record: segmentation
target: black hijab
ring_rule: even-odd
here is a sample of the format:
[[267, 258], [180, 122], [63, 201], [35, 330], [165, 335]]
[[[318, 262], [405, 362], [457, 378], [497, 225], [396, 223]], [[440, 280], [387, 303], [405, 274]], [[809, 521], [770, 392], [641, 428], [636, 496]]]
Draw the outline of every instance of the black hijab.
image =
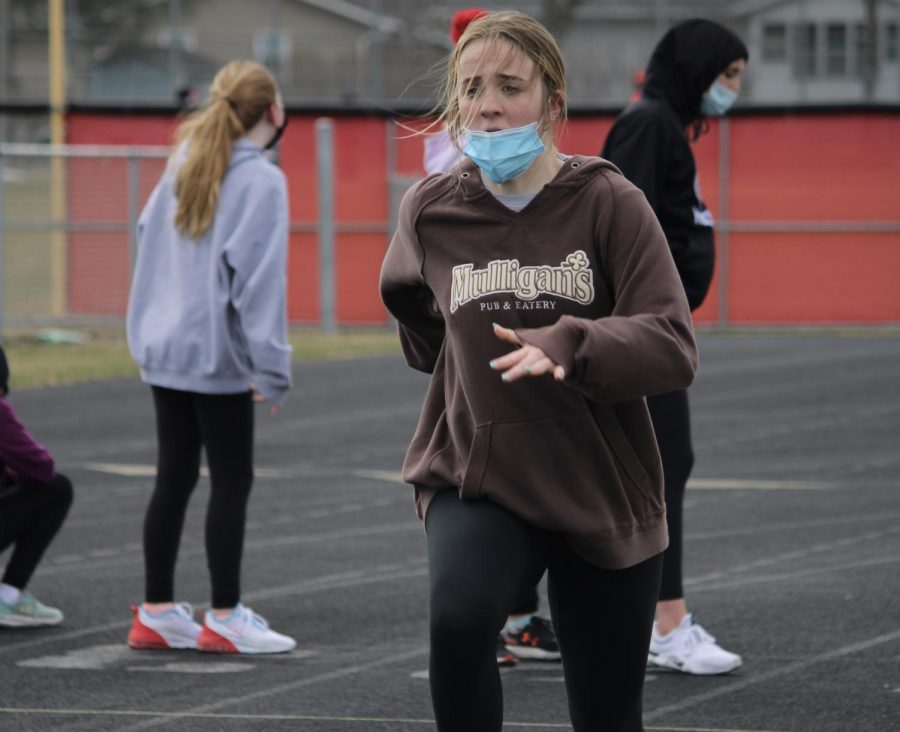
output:
[[740, 59], [748, 60], [749, 55], [746, 46], [733, 32], [715, 22], [703, 19], [693, 19], [679, 23], [668, 31], [659, 42], [653, 52], [647, 67], [643, 94], [649, 97], [664, 99], [669, 103], [685, 127], [701, 118], [700, 106], [703, 95], [717, 77], [734, 61]]

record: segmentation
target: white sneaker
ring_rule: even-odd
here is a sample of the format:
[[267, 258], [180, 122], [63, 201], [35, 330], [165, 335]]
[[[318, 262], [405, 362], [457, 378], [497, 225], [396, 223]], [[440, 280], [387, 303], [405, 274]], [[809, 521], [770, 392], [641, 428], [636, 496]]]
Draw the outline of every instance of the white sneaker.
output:
[[139, 650], [182, 649], [195, 649], [202, 628], [194, 619], [192, 606], [188, 603], [177, 603], [170, 609], [158, 614], [151, 614], [142, 606], [132, 606], [134, 618], [127, 642], [131, 648]]
[[268, 622], [262, 617], [239, 603], [230, 616], [222, 621], [217, 620], [211, 610], [205, 613], [204, 625], [197, 644], [198, 650], [207, 652], [259, 654], [288, 652], [296, 648], [296, 640], [269, 629]]
[[63, 621], [63, 615], [60, 610], [45, 605], [27, 592], [23, 590], [16, 602], [9, 604], [0, 599], [0, 626], [9, 627], [36, 627], [57, 625]]
[[675, 629], [665, 635], [660, 635], [654, 622], [648, 659], [649, 665], [676, 670], [686, 673], [700, 675], [725, 674], [738, 668], [743, 664], [740, 656], [725, 650], [716, 644], [714, 637], [698, 624], [693, 622], [692, 615], [688, 614]]

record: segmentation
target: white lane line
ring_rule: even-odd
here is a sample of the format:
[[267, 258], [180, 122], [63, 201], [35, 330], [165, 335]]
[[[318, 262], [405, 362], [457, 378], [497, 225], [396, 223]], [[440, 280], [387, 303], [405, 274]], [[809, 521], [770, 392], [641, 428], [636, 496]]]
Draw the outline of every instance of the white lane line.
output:
[[45, 656], [20, 661], [16, 665], [21, 667], [32, 668], [45, 668], [75, 670], [93, 670], [102, 669], [126, 660], [135, 658], [135, 652], [123, 643], [100, 645], [68, 651], [62, 654]]
[[171, 713], [165, 718], [147, 720], [121, 728], [118, 732], [133, 732], [167, 724], [173, 717], [177, 719], [185, 714], [190, 715], [209, 713], [248, 702], [277, 695], [320, 683], [350, 677], [380, 667], [410, 660], [428, 654], [428, 647], [421, 646], [412, 650], [367, 662], [350, 666], [296, 681], [282, 684], [252, 692], [241, 696], [232, 697], [213, 703], [199, 706], [186, 710], [182, 713]]
[[421, 410], [421, 405], [417, 403], [411, 403], [398, 406], [326, 413], [293, 419], [278, 420], [276, 425], [261, 427], [259, 434], [261, 439], [265, 437], [267, 432], [276, 432], [280, 435], [296, 430], [307, 428], [314, 430], [318, 433], [323, 426], [340, 425], [349, 425], [359, 422], [373, 424], [380, 420], [391, 422], [397, 418], [406, 416], [417, 419]]
[[[145, 710], [71, 709], [48, 709], [0, 707], [0, 714], [43, 716], [141, 717], [159, 718], [160, 723], [170, 719], [215, 719], [220, 720], [310, 722], [330, 722], [376, 724], [419, 724], [433, 727], [434, 719], [411, 718], [305, 715], [299, 714], [259, 714], [183, 712], [168, 712]], [[646, 726], [649, 732], [784, 732], [775, 730], [754, 730], [733, 728]], [[504, 727], [527, 729], [572, 729], [569, 723], [504, 721]]]
[[[209, 657], [199, 661], [197, 654], [187, 651], [175, 654], [180, 656], [179, 660], [172, 661], [173, 654], [169, 651], [155, 652], [138, 652], [121, 643], [96, 645], [63, 652], [62, 654], [41, 656], [17, 662], [17, 666], [31, 668], [75, 670], [99, 670], [124, 665], [128, 671], [168, 671], [188, 673], [220, 673], [254, 669], [255, 665], [247, 662], [247, 660], [222, 662]], [[300, 660], [318, 655], [318, 651], [306, 650], [295, 650], [289, 653], [269, 657], [264, 660]], [[140, 661], [139, 665], [134, 665], [136, 661]]]
[[[121, 463], [95, 462], [87, 461], [74, 466], [86, 470], [125, 477], [152, 478], [156, 476], [156, 466], [149, 464]], [[285, 469], [254, 467], [254, 477], [261, 478], [283, 479], [296, 477], [298, 472]], [[200, 470], [200, 475], [209, 478], [208, 468], [204, 466]]]
[[[709, 406], [731, 403], [743, 403], [756, 404], [760, 398], [771, 398], [783, 394], [795, 397], [804, 392], [831, 391], [843, 384], [858, 385], [861, 381], [859, 371], [855, 370], [849, 374], [842, 374], [837, 377], [829, 375], [824, 378], [812, 378], [807, 374], [797, 379], [786, 378], [768, 381], [757, 386], [737, 390], [731, 389], [707, 393], [699, 391], [692, 398], [695, 409], [704, 409]], [[891, 378], [895, 373], [895, 366], [889, 364], [874, 369], [864, 377], [882, 378], [884, 376]], [[724, 372], [710, 372], [706, 374], [706, 383], [711, 389], [713, 380]], [[866, 361], [872, 357], [865, 355], [860, 360]], [[819, 369], [817, 373], [823, 373]]]
[[754, 577], [744, 577], [732, 580], [720, 582], [713, 581], [708, 584], [699, 583], [691, 587], [691, 593], [730, 589], [737, 587], [745, 588], [749, 585], [790, 580], [843, 571], [873, 567], [900, 562], [900, 555], [891, 557], [877, 558], [855, 562], [784, 573], [762, 575]]
[[734, 682], [707, 692], [690, 696], [680, 701], [660, 707], [644, 714], [644, 721], [653, 720], [673, 712], [678, 712], [759, 684], [775, 680], [807, 669], [812, 666], [837, 659], [889, 643], [900, 640], [900, 629], [884, 634], [803, 660], [797, 661], [777, 669]]
[[408, 568], [369, 568], [360, 572], [347, 573], [347, 580], [339, 576], [332, 581], [326, 578], [300, 582], [294, 585], [286, 585], [247, 594], [249, 600], [259, 600], [278, 599], [313, 593], [331, 589], [342, 589], [350, 587], [358, 587], [381, 582], [402, 579], [409, 579], [427, 576], [428, 570], [425, 560], [417, 560], [404, 566]]
[[[413, 403], [397, 407], [364, 409], [357, 411], [344, 411], [309, 416], [290, 420], [277, 419], [277, 424], [270, 427], [259, 424], [258, 436], [261, 442], [269, 435], [273, 435], [277, 438], [297, 430], [301, 431], [306, 428], [319, 432], [323, 426], [340, 425], [351, 426], [359, 422], [374, 424], [380, 420], [391, 423], [398, 418], [409, 417], [413, 419], [418, 417], [422, 404]], [[69, 464], [81, 460], [95, 460], [100, 456], [116, 456], [128, 451], [132, 452], [154, 450], [154, 439], [144, 437], [117, 440], [99, 446], [94, 439], [87, 447], [77, 447], [64, 453], [53, 452], [59, 462]]]
[[157, 666], [126, 666], [125, 670], [131, 672], [146, 672], [204, 674], [237, 673], [254, 670], [256, 667], [252, 664], [233, 662], [221, 662], [209, 664], [200, 662], [194, 663], [187, 663], [172, 662]]
[[403, 483], [400, 471], [367, 470], [363, 469], [361, 470], [351, 470], [351, 474], [357, 477], [366, 478], [393, 483]]
[[685, 585], [694, 585], [726, 580], [738, 573], [751, 571], [785, 562], [792, 562], [819, 554], [840, 550], [852, 545], [867, 542], [878, 541], [896, 534], [900, 534], [900, 527], [880, 531], [872, 531], [853, 537], [846, 537], [830, 542], [820, 542], [802, 549], [794, 550], [760, 558], [750, 562], [731, 566], [726, 569], [691, 578], [685, 580]]
[[[380, 568], [383, 574], [376, 574], [378, 567], [356, 571], [327, 575], [306, 580], [290, 585], [281, 585], [244, 594], [248, 602], [257, 600], [308, 595], [320, 591], [348, 589], [380, 582], [415, 578], [427, 575], [426, 559], [420, 559], [395, 567]], [[121, 631], [130, 626], [133, 620], [118, 621], [62, 633], [47, 633], [36, 639], [0, 646], [0, 657], [13, 651], [46, 644], [72, 640], [85, 636], [114, 631]], [[203, 602], [194, 602], [194, 606], [201, 606]]]
[[727, 538], [743, 535], [751, 535], [755, 536], [763, 532], [793, 531], [798, 529], [817, 528], [875, 521], [895, 521], [900, 518], [900, 512], [883, 512], [872, 514], [852, 514], [839, 517], [799, 521], [769, 523], [764, 526], [737, 527], [735, 528], [693, 532], [686, 535], [687, 540], [693, 540]]
[[344, 539], [412, 531], [424, 532], [423, 524], [419, 519], [373, 527], [354, 528], [296, 536], [284, 536], [267, 539], [256, 539], [245, 541], [245, 549], [266, 548]]
[[87, 470], [127, 477], [155, 477], [156, 473], [156, 466], [141, 464], [124, 464], [97, 462], [85, 462], [75, 466]]
[[687, 484], [687, 489], [698, 490], [821, 490], [827, 488], [823, 484], [805, 481], [775, 480], [722, 479], [709, 479], [691, 478]]
[[[365, 572], [341, 573], [304, 581], [292, 586], [280, 586], [247, 594], [248, 600], [300, 595], [332, 589], [344, 589], [375, 582], [409, 578], [428, 575], [424, 560], [418, 560], [421, 568], [405, 572], [387, 573], [382, 576], [362, 576]], [[690, 588], [692, 592], [710, 591], [770, 582], [776, 582], [810, 576], [883, 565], [900, 562], [900, 555], [801, 571], [742, 578], [723, 582], [697, 583]], [[126, 628], [131, 624], [131, 620], [104, 624], [59, 634], [47, 634], [37, 639], [4, 646], [0, 650], [0, 654], [24, 648], [60, 641], [72, 640], [84, 636]], [[687, 582], [696, 582], [690, 577]]]
[[[710, 478], [708, 479], [690, 479], [687, 485], [687, 489], [702, 490], [820, 490], [827, 487], [820, 483], [805, 481]], [[400, 472], [394, 471], [372, 470], [358, 469], [349, 471], [353, 476], [393, 483], [403, 483]]]
[[756, 730], [729, 728], [692, 727], [675, 727], [645, 726], [645, 730], [656, 732], [784, 732], [786, 731], [766, 730]]
[[[373, 527], [365, 527], [299, 535], [286, 535], [256, 539], [247, 539], [244, 543], [245, 549], [262, 549], [337, 540], [404, 532], [423, 531], [423, 524], [419, 519]], [[106, 559], [89, 560], [80, 555], [61, 555], [53, 559], [54, 565], [41, 570], [41, 577], [62, 573], [66, 573], [102, 570], [117, 566], [142, 562], [141, 556], [124, 555], [120, 552]], [[198, 542], [191, 546], [184, 546], [179, 556], [184, 558], [205, 555], [205, 548]], [[137, 544], [135, 551], [140, 550], [141, 546]], [[332, 515], [333, 511], [329, 510], [326, 515]], [[312, 512], [303, 515], [310, 517]]]
[[717, 448], [737, 447], [739, 443], [745, 443], [768, 439], [780, 436], [794, 436], [801, 432], [806, 433], [827, 430], [849, 424], [858, 424], [864, 421], [870, 421], [878, 417], [890, 415], [900, 411], [900, 407], [891, 405], [874, 408], [862, 408], [850, 411], [842, 411], [839, 416], [828, 418], [821, 417], [811, 418], [807, 414], [802, 421], [781, 423], [772, 426], [746, 430], [738, 434], [726, 434], [717, 438], [705, 439], [700, 443], [703, 450], [711, 450]]
[[249, 714], [233, 713], [173, 712], [146, 710], [125, 710], [60, 708], [51, 709], [0, 707], [0, 714], [23, 715], [116, 717], [150, 717], [161, 723], [173, 719], [209, 719], [259, 721], [319, 721], [381, 723], [434, 724], [434, 720], [426, 719], [378, 717], [354, 717], [320, 716], [296, 714]]
[[[85, 561], [84, 555], [74, 554], [57, 555], [53, 560], [55, 564], [63, 565], [67, 565], [64, 570], [67, 572], [71, 570], [69, 565]], [[41, 574], [48, 574], [52, 573], [52, 570], [44, 570]]]

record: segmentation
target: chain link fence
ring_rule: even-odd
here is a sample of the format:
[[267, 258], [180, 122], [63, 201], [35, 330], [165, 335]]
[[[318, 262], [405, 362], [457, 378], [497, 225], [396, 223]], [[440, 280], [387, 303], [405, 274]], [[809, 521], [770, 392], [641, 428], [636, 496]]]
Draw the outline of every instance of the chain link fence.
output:
[[135, 243], [136, 222], [141, 207], [164, 169], [169, 150], [165, 147], [53, 146], [0, 143], [0, 334], [42, 326], [97, 322], [110, 319], [121, 321], [127, 302]]

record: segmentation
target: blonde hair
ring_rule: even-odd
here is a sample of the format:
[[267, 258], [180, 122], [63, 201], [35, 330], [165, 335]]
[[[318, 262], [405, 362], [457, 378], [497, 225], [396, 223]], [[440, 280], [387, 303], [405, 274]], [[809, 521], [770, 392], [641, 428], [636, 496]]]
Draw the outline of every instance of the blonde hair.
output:
[[[476, 41], [486, 41], [491, 46], [500, 41], [506, 41], [532, 61], [536, 72], [536, 79], [542, 82], [547, 92], [545, 114], [542, 120], [541, 134], [545, 135], [566, 121], [565, 64], [559, 46], [548, 30], [538, 21], [527, 15], [512, 11], [490, 13], [473, 21], [466, 29], [448, 58], [446, 78], [438, 107], [443, 109], [436, 121], [444, 123], [454, 144], [458, 146], [458, 141], [466, 121], [461, 118], [459, 100], [463, 91], [458, 71], [460, 56], [468, 45]], [[558, 104], [558, 114], [554, 120], [552, 114], [554, 103]]]
[[187, 142], [187, 157], [177, 171], [175, 185], [177, 204], [175, 223], [178, 230], [196, 240], [201, 237], [212, 223], [222, 183], [230, 161], [234, 142], [249, 131], [262, 117], [277, 97], [277, 85], [271, 73], [259, 63], [247, 60], [237, 60], [229, 63], [217, 73], [211, 85], [207, 104], [180, 123], [175, 132], [176, 150], [182, 142]]

